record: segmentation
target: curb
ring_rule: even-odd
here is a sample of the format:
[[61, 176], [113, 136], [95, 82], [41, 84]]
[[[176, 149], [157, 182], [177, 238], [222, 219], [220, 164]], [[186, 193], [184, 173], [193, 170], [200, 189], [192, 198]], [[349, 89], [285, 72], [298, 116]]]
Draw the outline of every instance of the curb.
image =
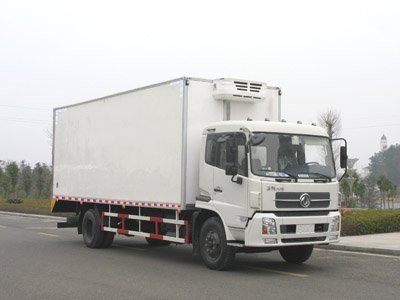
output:
[[321, 245], [315, 247], [318, 248], [328, 250], [337, 250], [353, 252], [369, 253], [374, 254], [387, 255], [396, 256], [400, 256], [400, 250], [396, 249], [379, 248], [367, 247], [361, 247], [346, 245], [334, 244], [330, 244], [332, 245], [325, 245], [327, 246]]
[[2, 211], [0, 211], [0, 214], [3, 215], [9, 215], [13, 216], [26, 217], [44, 219], [50, 219], [54, 220], [63, 221], [67, 218], [63, 217], [62, 217], [43, 215], [29, 214], [12, 212]]

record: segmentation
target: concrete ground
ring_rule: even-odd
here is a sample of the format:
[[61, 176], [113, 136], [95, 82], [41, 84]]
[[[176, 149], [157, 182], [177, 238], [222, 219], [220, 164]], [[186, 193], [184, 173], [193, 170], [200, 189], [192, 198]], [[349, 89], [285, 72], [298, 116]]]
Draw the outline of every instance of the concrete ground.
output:
[[212, 271], [205, 267], [200, 258], [193, 257], [190, 245], [152, 247], [147, 244], [144, 238], [136, 237], [116, 236], [114, 243], [109, 249], [88, 249], [74, 228], [57, 229], [56, 224], [60, 219], [55, 217], [6, 214], [0, 212], [0, 299], [115, 299], [193, 299], [264, 299], [322, 299], [326, 300], [349, 299], [399, 299], [400, 273], [400, 256], [371, 254], [343, 251], [316, 249], [308, 261], [300, 265], [286, 264], [277, 251], [255, 254], [238, 254], [231, 270], [223, 272]]
[[327, 246], [321, 246], [322, 248], [339, 250], [360, 252], [380, 254], [389, 255], [395, 255], [400, 256], [400, 232], [395, 232], [393, 233], [387, 233], [366, 235], [341, 237], [341, 241], [338, 243], [331, 244]]

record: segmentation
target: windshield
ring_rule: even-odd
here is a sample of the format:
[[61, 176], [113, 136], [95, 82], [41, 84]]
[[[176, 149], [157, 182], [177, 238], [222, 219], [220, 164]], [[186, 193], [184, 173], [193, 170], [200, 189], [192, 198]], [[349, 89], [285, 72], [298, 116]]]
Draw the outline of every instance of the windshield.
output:
[[330, 179], [336, 176], [331, 146], [328, 138], [312, 136], [308, 136], [284, 134], [260, 133], [255, 133], [252, 139], [251, 146], [251, 169], [254, 175], [269, 177], [290, 177], [310, 179]]

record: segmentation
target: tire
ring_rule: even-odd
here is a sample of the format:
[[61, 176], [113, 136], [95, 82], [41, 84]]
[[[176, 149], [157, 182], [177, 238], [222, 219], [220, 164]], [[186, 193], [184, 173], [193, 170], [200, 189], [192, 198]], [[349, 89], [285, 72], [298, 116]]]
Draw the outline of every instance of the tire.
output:
[[170, 244], [170, 242], [162, 240], [157, 239], [149, 238], [146, 237], [146, 239], [147, 243], [151, 246], [166, 246]]
[[103, 236], [103, 241], [100, 247], [103, 248], [108, 248], [112, 245], [115, 235], [115, 233], [111, 232], [103, 232], [104, 238]]
[[225, 270], [231, 267], [233, 264], [235, 256], [235, 248], [227, 246], [226, 237], [225, 233], [224, 228], [219, 218], [215, 217], [211, 217], [205, 221], [201, 228], [200, 235], [200, 254], [203, 261], [206, 266], [211, 269], [216, 270]]
[[313, 245], [307, 245], [303, 246], [292, 246], [280, 248], [279, 251], [283, 259], [287, 262], [293, 264], [300, 264], [304, 262], [309, 259], [313, 251]]
[[88, 209], [83, 217], [82, 226], [83, 239], [87, 247], [92, 248], [99, 248], [102, 246], [104, 239], [104, 233], [101, 229], [98, 216], [94, 210], [95, 209]]

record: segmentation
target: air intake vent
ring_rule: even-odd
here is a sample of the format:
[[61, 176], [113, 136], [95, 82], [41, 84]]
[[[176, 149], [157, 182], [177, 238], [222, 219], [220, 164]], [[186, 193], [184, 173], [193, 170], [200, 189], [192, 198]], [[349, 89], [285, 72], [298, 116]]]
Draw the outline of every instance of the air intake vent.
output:
[[260, 102], [265, 100], [266, 96], [267, 84], [259, 82], [254, 82], [242, 80], [230, 79], [219, 79], [213, 81], [213, 93], [214, 99], [219, 100], [223, 100], [245, 102], [249, 103]]
[[246, 82], [234, 81], [234, 83], [236, 87], [237, 90], [242, 91], [248, 91], [258, 93], [260, 93], [262, 86], [262, 84]]

